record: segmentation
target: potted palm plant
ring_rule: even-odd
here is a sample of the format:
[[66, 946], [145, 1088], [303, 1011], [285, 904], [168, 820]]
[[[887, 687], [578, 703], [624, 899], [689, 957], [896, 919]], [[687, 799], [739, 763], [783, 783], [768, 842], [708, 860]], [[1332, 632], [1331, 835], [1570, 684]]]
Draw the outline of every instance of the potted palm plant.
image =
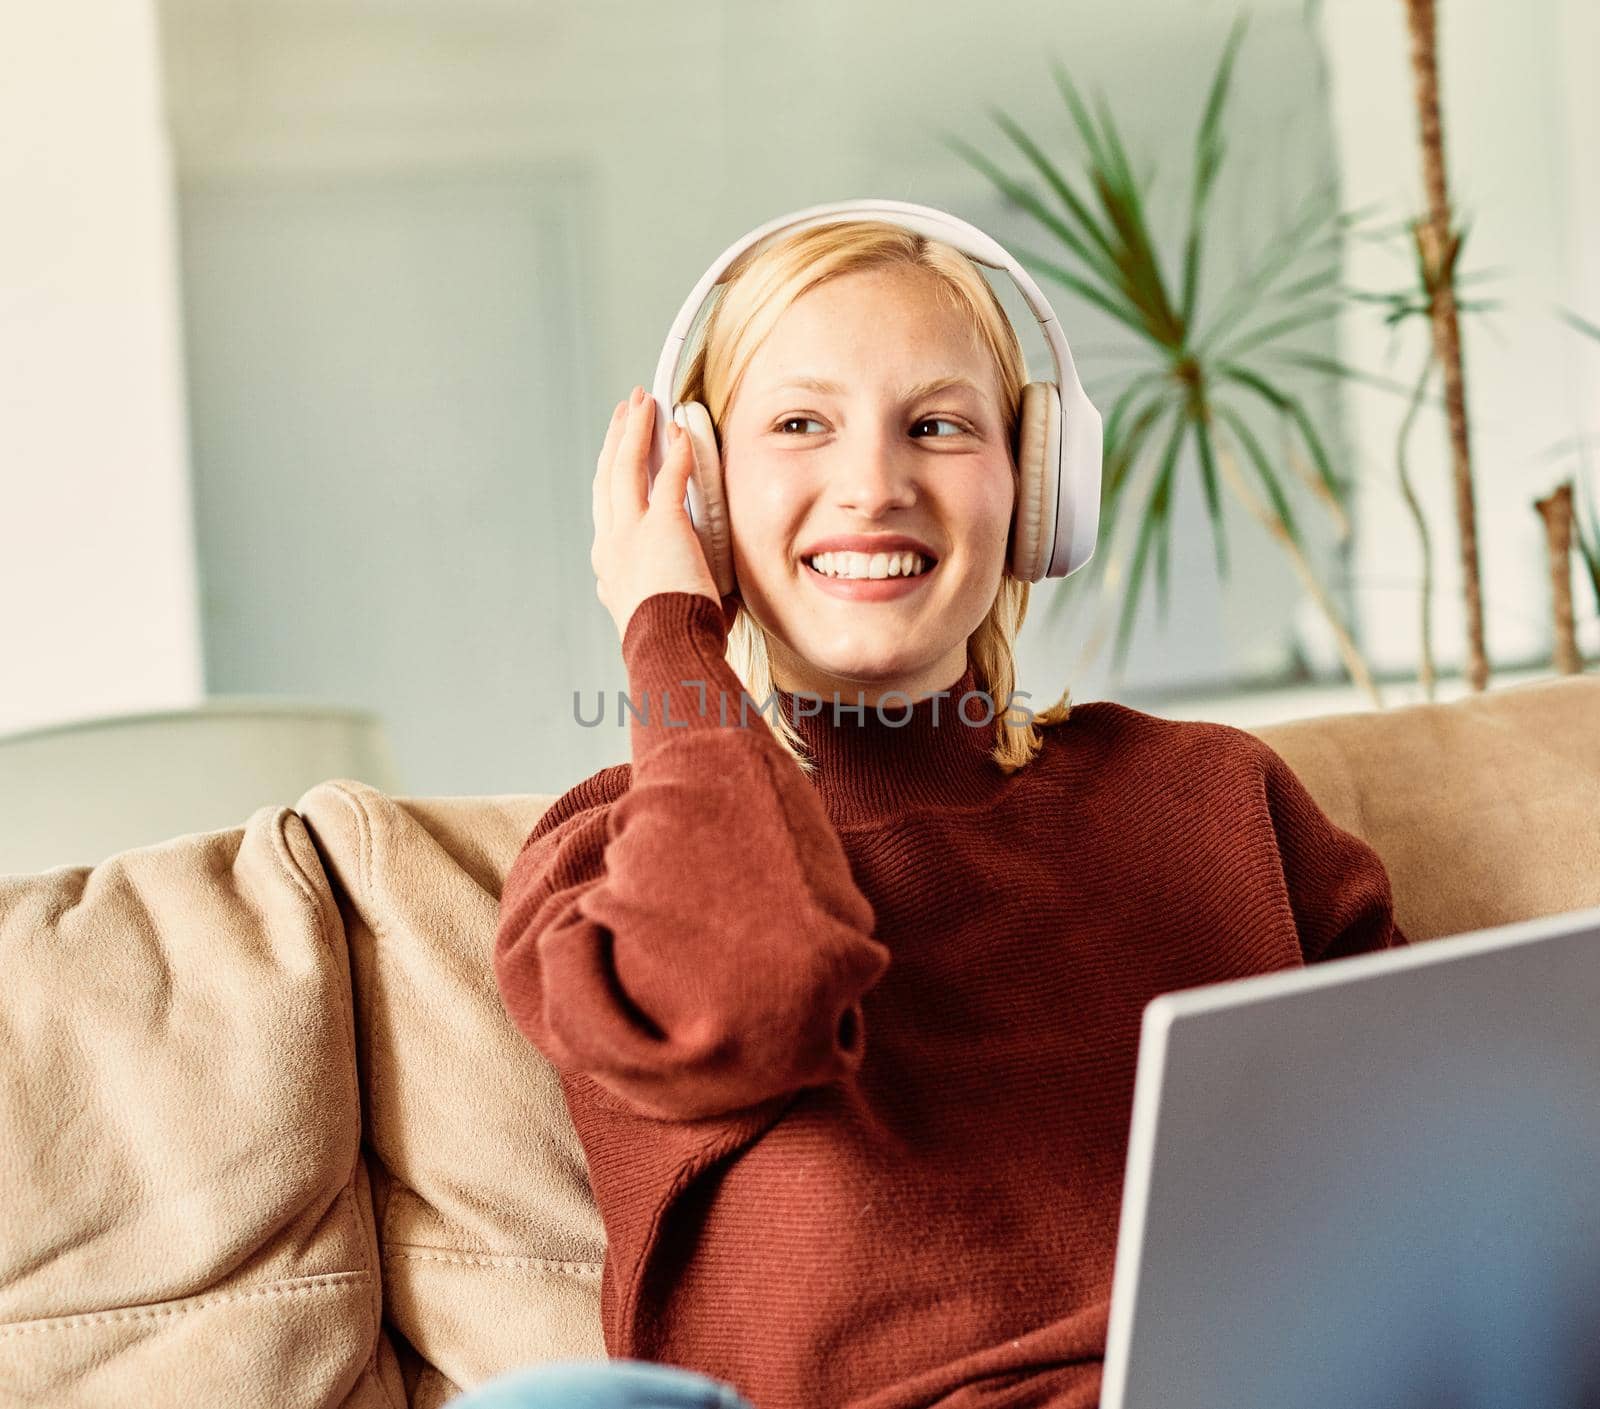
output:
[[[1112, 542], [1103, 578], [1113, 588], [1121, 567], [1115, 540], [1119, 516], [1134, 512], [1138, 520], [1117, 627], [1114, 663], [1121, 669], [1140, 592], [1152, 562], [1163, 619], [1169, 601], [1168, 560], [1174, 484], [1187, 445], [1194, 448], [1221, 578], [1228, 576], [1221, 498], [1224, 485], [1274, 537], [1329, 623], [1348, 673], [1379, 705], [1382, 701], [1361, 653], [1311, 563], [1290, 496], [1296, 483], [1309, 488], [1316, 503], [1333, 516], [1340, 538], [1349, 530], [1344, 508], [1351, 482], [1336, 472], [1323, 435], [1288, 377], [1295, 372], [1343, 372], [1336, 362], [1295, 345], [1296, 335], [1335, 315], [1342, 305], [1339, 258], [1343, 235], [1356, 216], [1340, 212], [1331, 189], [1315, 190], [1244, 274], [1225, 286], [1202, 287], [1210, 201], [1226, 152], [1224, 118], [1234, 63], [1246, 29], [1241, 17], [1226, 38], [1198, 127], [1182, 249], [1163, 255], [1149, 219], [1148, 182], [1136, 178], [1117, 121], [1102, 96], [1091, 106], [1058, 62], [1052, 73], [1083, 150], [1068, 160], [1054, 159], [1000, 108], [989, 111], [1043, 184], [1043, 192], [1007, 174], [958, 135], [944, 134], [943, 141], [1060, 242], [1057, 256], [1014, 250], [1034, 276], [1072, 291], [1113, 319], [1135, 339], [1135, 351], [1105, 416], [1102, 540]], [[1262, 416], [1279, 424], [1287, 469], [1263, 442]]]

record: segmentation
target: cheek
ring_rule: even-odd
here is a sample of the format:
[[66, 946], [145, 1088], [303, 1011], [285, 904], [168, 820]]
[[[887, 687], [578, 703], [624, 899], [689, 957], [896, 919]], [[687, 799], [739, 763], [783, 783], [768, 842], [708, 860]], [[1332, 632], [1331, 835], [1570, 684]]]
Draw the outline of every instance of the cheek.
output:
[[763, 463], [761, 457], [745, 452], [727, 464], [724, 475], [724, 492], [732, 537], [739, 548], [762, 562], [778, 562], [793, 525], [802, 507], [793, 488], [777, 466]]
[[1005, 539], [1009, 531], [1015, 503], [1015, 481], [1008, 464], [999, 462], [966, 482], [952, 506], [952, 511], [959, 516], [975, 539], [989, 542]]

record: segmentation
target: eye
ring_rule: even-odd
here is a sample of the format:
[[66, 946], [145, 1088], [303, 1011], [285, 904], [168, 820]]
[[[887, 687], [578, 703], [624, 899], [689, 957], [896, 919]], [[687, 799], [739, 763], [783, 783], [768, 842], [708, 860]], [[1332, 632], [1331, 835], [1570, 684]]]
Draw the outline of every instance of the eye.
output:
[[[932, 438], [950, 438], [951, 434], [971, 434], [971, 429], [965, 422], [945, 417], [925, 417], [912, 424], [916, 427], [931, 424], [940, 424], [952, 427], [952, 432], [936, 433]], [[797, 424], [822, 424], [816, 418], [800, 414], [784, 417], [773, 425], [773, 430], [780, 434], [793, 434], [787, 428]]]
[[817, 424], [821, 424], [814, 418], [802, 415], [796, 415], [784, 418], [773, 428], [780, 433], [786, 433], [785, 428], [791, 424], [808, 422]]

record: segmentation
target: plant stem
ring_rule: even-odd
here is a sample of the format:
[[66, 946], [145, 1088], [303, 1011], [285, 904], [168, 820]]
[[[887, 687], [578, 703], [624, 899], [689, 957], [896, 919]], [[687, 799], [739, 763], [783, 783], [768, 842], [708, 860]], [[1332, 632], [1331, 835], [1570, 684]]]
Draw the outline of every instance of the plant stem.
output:
[[1570, 479], [1534, 504], [1544, 523], [1551, 583], [1554, 641], [1554, 665], [1559, 674], [1577, 674], [1583, 669], [1576, 639], [1571, 588], [1571, 544], [1573, 489]]
[[1414, 520], [1421, 547], [1422, 575], [1420, 610], [1420, 654], [1419, 677], [1427, 700], [1432, 702], [1435, 691], [1435, 667], [1431, 643], [1431, 614], [1432, 570], [1431, 543], [1425, 516], [1409, 477], [1406, 448], [1435, 363], [1431, 350], [1424, 360], [1422, 372], [1414, 388], [1399, 431], [1396, 448], [1396, 460], [1400, 489]]
[[1442, 371], [1450, 434], [1467, 637], [1466, 678], [1474, 692], [1486, 689], [1490, 672], [1485, 648], [1481, 588], [1462, 355], [1454, 281], [1454, 254], [1458, 242], [1451, 229], [1439, 95], [1435, 0], [1404, 0], [1409, 24], [1416, 107], [1418, 113], [1423, 176], [1429, 215], [1416, 229], [1429, 295], [1434, 348]]
[[1353, 681], [1368, 694], [1378, 710], [1384, 707], [1383, 699], [1366, 663], [1304, 555], [1279, 518], [1248, 486], [1230, 449], [1219, 438], [1217, 450], [1218, 463], [1229, 486], [1285, 551], [1305, 586], [1332, 627], [1342, 659]]

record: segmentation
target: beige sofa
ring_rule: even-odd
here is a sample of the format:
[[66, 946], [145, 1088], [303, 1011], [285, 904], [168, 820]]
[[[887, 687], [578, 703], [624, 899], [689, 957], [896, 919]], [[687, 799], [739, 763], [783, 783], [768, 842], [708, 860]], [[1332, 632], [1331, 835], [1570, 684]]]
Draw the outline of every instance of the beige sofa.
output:
[[[598, 1313], [604, 1235], [554, 1072], [504, 1018], [489, 966], [501, 879], [549, 797], [394, 798], [356, 782], [326, 781], [290, 807], [262, 807], [242, 825], [126, 851], [98, 864], [0, 880], [0, 1406], [439, 1406], [456, 1390], [517, 1364], [562, 1356], [603, 1356]], [[1313, 720], [1259, 731], [1297, 770], [1330, 815], [1377, 847], [1392, 873], [1400, 922], [1414, 940], [1600, 903], [1600, 677], [1577, 677], [1496, 691], [1461, 703]]]

